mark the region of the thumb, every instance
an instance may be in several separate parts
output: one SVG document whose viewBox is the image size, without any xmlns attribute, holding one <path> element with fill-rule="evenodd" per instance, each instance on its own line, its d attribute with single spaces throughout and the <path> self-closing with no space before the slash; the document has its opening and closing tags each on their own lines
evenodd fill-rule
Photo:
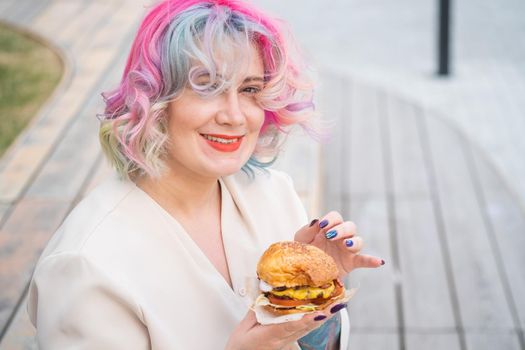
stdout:
<svg viewBox="0 0 525 350">
<path fill-rule="evenodd" d="M 310 243 L 312 242 L 319 231 L 320 230 L 318 225 L 317 224 L 319 220 L 315 219 L 308 225 L 303 226 L 300 230 L 296 232 L 295 237 L 295 241 L 296 241 L 304 243 Z"/>
</svg>

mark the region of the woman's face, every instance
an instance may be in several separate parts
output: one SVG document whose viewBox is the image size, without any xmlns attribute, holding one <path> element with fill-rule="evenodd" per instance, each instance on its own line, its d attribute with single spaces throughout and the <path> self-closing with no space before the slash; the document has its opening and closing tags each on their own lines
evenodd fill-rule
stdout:
<svg viewBox="0 0 525 350">
<path fill-rule="evenodd" d="M 168 134 L 170 142 L 167 163 L 172 171 L 179 174 L 183 172 L 192 176 L 209 177 L 216 178 L 237 172 L 247 161 L 253 152 L 264 120 L 264 109 L 256 102 L 256 95 L 264 86 L 263 76 L 264 72 L 263 62 L 257 53 L 256 49 L 252 47 L 252 59 L 245 74 L 240 74 L 231 88 L 213 97 L 204 98 L 190 88 L 185 88 L 179 98 L 171 102 L 168 107 Z M 197 84 L 208 82 L 209 76 L 198 77 Z"/>
</svg>

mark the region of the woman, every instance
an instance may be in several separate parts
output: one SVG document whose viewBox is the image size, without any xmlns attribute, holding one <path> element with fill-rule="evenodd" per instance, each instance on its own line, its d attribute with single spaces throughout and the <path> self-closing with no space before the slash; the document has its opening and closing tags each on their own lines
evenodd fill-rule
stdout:
<svg viewBox="0 0 525 350">
<path fill-rule="evenodd" d="M 336 305 L 293 322 L 268 326 L 258 324 L 250 307 L 249 280 L 255 278 L 255 266 L 262 252 L 273 242 L 294 239 L 316 245 L 332 255 L 338 264 L 341 279 L 356 267 L 379 267 L 383 261 L 374 257 L 359 254 L 363 242 L 355 234 L 355 226 L 334 211 L 306 226 L 306 216 L 289 178 L 282 173 L 262 169 L 270 164 L 278 151 L 280 137 L 290 124 L 306 125 L 312 109 L 311 85 L 304 76 L 304 70 L 275 20 L 241 1 L 165 0 L 150 10 L 139 28 L 119 88 L 105 94 L 106 109 L 101 121 L 100 139 L 105 153 L 120 176 L 99 186 L 72 211 L 46 248 L 36 268 L 30 288 L 28 308 L 41 349 L 243 349 L 326 348 L 337 348 L 348 331 L 346 317 L 338 317 L 343 305 Z"/>
</svg>

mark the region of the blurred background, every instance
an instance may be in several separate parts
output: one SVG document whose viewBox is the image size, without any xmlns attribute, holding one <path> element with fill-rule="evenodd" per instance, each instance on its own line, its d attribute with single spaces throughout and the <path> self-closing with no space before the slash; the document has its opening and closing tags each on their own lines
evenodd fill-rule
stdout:
<svg viewBox="0 0 525 350">
<path fill-rule="evenodd" d="M 323 143 L 312 143 L 299 129 L 290 135 L 288 146 L 276 166 L 290 173 L 312 219 L 334 209 L 356 223 L 366 243 L 364 251 L 386 259 L 386 265 L 374 271 L 355 271 L 346 283 L 360 289 L 348 308 L 352 324 L 350 349 L 525 349 L 525 2 L 516 0 L 254 0 L 252 2 L 289 23 L 318 79 L 316 107 L 333 130 Z M 34 349 L 33 330 L 25 314 L 25 293 L 32 269 L 45 243 L 69 211 L 87 191 L 110 173 L 100 154 L 95 114 L 101 110 L 100 92 L 115 85 L 145 6 L 152 3 L 138 0 L 0 0 L 0 127 L 12 110 L 2 109 L 5 100 L 14 101 L 14 83 L 7 84 L 5 64 L 20 60 L 7 55 L 17 45 L 5 38 L 10 31 L 48 47 L 60 68 L 48 68 L 62 78 L 55 89 L 53 85 L 39 88 L 46 93 L 35 109 L 24 112 L 33 118 L 0 157 L 0 349 Z M 440 21 L 448 14 L 448 46 L 443 35 L 440 49 Z M 31 62 L 22 66 L 57 67 L 57 63 Z"/>
</svg>

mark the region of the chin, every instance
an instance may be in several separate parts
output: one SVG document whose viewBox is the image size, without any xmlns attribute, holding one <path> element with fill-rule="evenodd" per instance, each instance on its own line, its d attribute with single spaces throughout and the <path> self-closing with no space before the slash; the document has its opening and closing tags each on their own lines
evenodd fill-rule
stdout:
<svg viewBox="0 0 525 350">
<path fill-rule="evenodd" d="M 199 166 L 193 170 L 202 176 L 207 177 L 213 177 L 218 178 L 234 174 L 240 170 L 244 164 L 239 157 L 235 158 L 222 159 L 218 159 L 214 157 L 206 157 L 206 159 L 200 162 L 200 166 Z"/>
<path fill-rule="evenodd" d="M 204 167 L 211 173 L 212 173 L 217 177 L 227 176 L 236 173 L 241 170 L 243 166 L 247 163 L 250 157 L 251 153 L 244 154 L 248 152 L 236 152 L 235 154 L 227 155 L 228 156 L 222 155 L 220 157 L 212 156 L 211 157 L 208 155 L 206 163 L 209 165 Z"/>
<path fill-rule="evenodd" d="M 210 169 L 213 174 L 218 178 L 218 177 L 222 177 L 232 175 L 236 173 L 241 170 L 244 164 L 245 163 L 241 164 L 239 162 L 235 162 L 235 164 L 222 164 L 219 166 L 215 166 L 214 169 Z"/>
</svg>

